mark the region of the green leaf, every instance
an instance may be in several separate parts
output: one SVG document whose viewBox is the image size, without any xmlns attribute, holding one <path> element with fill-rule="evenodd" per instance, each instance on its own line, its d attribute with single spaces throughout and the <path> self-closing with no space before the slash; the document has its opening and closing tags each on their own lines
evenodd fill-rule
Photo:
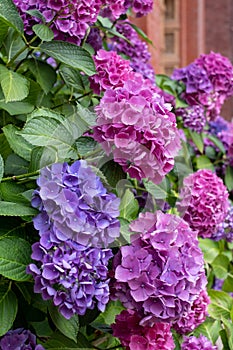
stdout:
<svg viewBox="0 0 233 350">
<path fill-rule="evenodd" d="M 165 177 L 162 182 L 158 185 L 154 184 L 153 182 L 146 180 L 143 181 L 145 187 L 148 192 L 156 199 L 164 199 L 164 200 L 168 197 L 168 193 L 170 190 L 170 186 L 168 181 Z"/>
<path fill-rule="evenodd" d="M 59 69 L 61 75 L 63 79 L 67 85 L 74 88 L 81 93 L 86 89 L 85 84 L 84 86 L 82 76 L 78 70 L 74 69 L 63 64 L 62 64 Z"/>
<path fill-rule="evenodd" d="M 93 75 L 96 71 L 94 62 L 89 52 L 84 49 L 83 48 L 68 42 L 56 41 L 47 43 L 43 43 L 40 47 L 41 51 L 58 60 L 63 63 L 67 64 L 69 66 L 79 70 L 89 75 Z"/>
<path fill-rule="evenodd" d="M 22 197 L 22 192 L 26 191 L 25 190 L 25 187 L 22 185 L 17 184 L 13 182 L 4 182 L 0 184 L 0 197 L 5 201 L 10 202 L 23 203 L 27 203 L 26 199 Z"/>
<path fill-rule="evenodd" d="M 112 160 L 110 160 L 106 162 L 100 169 L 106 177 L 109 184 L 114 188 L 117 186 L 118 182 L 122 181 L 121 180 L 126 178 L 126 173 L 125 173 L 120 165 Z"/>
<path fill-rule="evenodd" d="M 190 130 L 189 129 L 189 133 L 192 140 L 200 152 L 201 153 L 203 153 L 204 148 L 204 144 L 203 140 L 202 135 Z"/>
<path fill-rule="evenodd" d="M 11 291 L 10 286 L 10 285 L 5 284 L 1 284 L 0 287 L 0 336 L 3 336 L 12 326 L 16 316 L 18 308 L 18 304 L 17 299 L 13 291 Z"/>
<path fill-rule="evenodd" d="M 120 232 L 122 236 L 126 242 L 126 243 L 130 243 L 130 237 L 132 234 L 132 232 L 130 232 L 129 227 L 129 223 L 130 225 L 129 221 L 123 218 L 119 217 L 120 225 Z"/>
<path fill-rule="evenodd" d="M 31 253 L 31 247 L 30 243 L 25 240 L 18 237 L 5 237 L 0 240 L 0 274 L 7 278 L 17 281 L 26 281 L 30 280 L 30 276 L 26 272 L 26 268 L 31 261 L 30 257 Z"/>
<path fill-rule="evenodd" d="M 121 217 L 129 221 L 134 220 L 137 216 L 139 208 L 138 202 L 134 197 L 133 193 L 129 190 L 131 189 L 127 189 L 121 199 L 120 208 L 120 217 Z"/>
<path fill-rule="evenodd" d="M 0 153 L 4 161 L 6 160 L 10 153 L 11 155 L 12 151 L 8 142 L 4 134 L 2 132 L 0 135 Z"/>
<path fill-rule="evenodd" d="M 4 65 L 0 65 L 0 82 L 6 102 L 19 101 L 23 100 L 28 95 L 29 91 L 29 87 L 30 85 L 28 80 L 23 76 L 17 73 L 7 69 Z"/>
<path fill-rule="evenodd" d="M 1 0 L 0 3 L 0 19 L 4 21 L 7 25 L 12 27 L 18 32 L 21 34 L 23 34 L 24 28 L 22 19 L 19 14 L 16 7 L 12 1 L 10 0 Z"/>
<path fill-rule="evenodd" d="M 221 254 L 217 256 L 211 264 L 214 272 L 215 276 L 220 279 L 224 279 L 227 277 L 228 273 L 228 269 L 230 261 L 229 260 L 225 255 Z"/>
<path fill-rule="evenodd" d="M 194 330 L 194 334 L 197 338 L 198 337 L 202 334 L 208 338 L 213 344 L 215 344 L 219 336 L 219 332 L 221 329 L 221 324 L 220 320 L 214 320 L 210 318 L 207 318 L 204 323 L 203 323 Z"/>
<path fill-rule="evenodd" d="M 14 154 L 10 154 L 6 160 L 5 165 L 5 175 L 19 175 L 28 173 L 28 169 L 29 163 L 24 159 L 13 153 Z"/>
<path fill-rule="evenodd" d="M 0 153 L 0 182 L 1 182 L 4 172 L 4 162 L 2 157 Z"/>
<path fill-rule="evenodd" d="M 10 102 L 6 103 L 4 102 L 0 102 L 0 109 L 2 109 L 6 110 L 9 114 L 13 116 L 15 115 L 31 113 L 33 111 L 34 107 L 33 105 L 27 102 Z"/>
<path fill-rule="evenodd" d="M 25 43 L 21 36 L 12 28 L 8 28 L 8 33 L 4 41 L 4 46 L 8 64 L 10 61 L 16 54 L 19 55 L 15 61 L 15 63 L 24 60 L 27 55 L 29 51 L 29 48 L 25 47 Z M 18 53 L 21 52 L 20 54 Z"/>
<path fill-rule="evenodd" d="M 12 124 L 9 124 L 2 128 L 2 129 L 10 146 L 15 153 L 24 159 L 28 161 L 30 161 L 31 157 L 31 153 L 33 146 L 22 137 L 19 133 L 20 130 Z"/>
<path fill-rule="evenodd" d="M 126 23 L 129 24 L 137 33 L 138 35 L 139 33 L 139 37 L 140 35 L 142 39 L 153 46 L 153 43 L 143 31 L 143 30 L 133 23 L 129 21 L 129 22 Z"/>
<path fill-rule="evenodd" d="M 76 140 L 76 145 L 79 155 L 84 156 L 86 159 L 90 152 L 93 152 L 97 145 L 97 143 L 93 138 L 84 136 L 82 136 Z"/>
<path fill-rule="evenodd" d="M 214 166 L 213 164 L 206 155 L 203 155 L 196 157 L 196 165 L 198 169 L 209 169 L 213 171 L 214 171 Z"/>
<path fill-rule="evenodd" d="M 43 345 L 45 349 L 52 350 L 77 350 L 77 349 L 81 350 L 94 349 L 91 345 L 83 335 L 84 334 L 79 333 L 78 336 L 77 343 L 71 340 L 60 333 L 58 332 L 54 332 L 53 336 L 45 343 Z"/>
<path fill-rule="evenodd" d="M 8 32 L 8 30 L 9 26 L 1 19 L 0 20 L 0 45 L 1 45 L 5 38 Z"/>
<path fill-rule="evenodd" d="M 56 307 L 51 303 L 49 307 L 49 313 L 51 317 L 53 322 L 59 331 L 63 334 L 68 338 L 76 342 L 77 342 L 77 337 L 79 330 L 79 324 L 78 315 L 73 316 L 68 320 L 62 316 L 57 307 Z"/>
<path fill-rule="evenodd" d="M 35 77 L 38 83 L 46 94 L 48 94 L 51 90 L 55 83 L 57 78 L 55 70 L 50 65 L 45 62 L 37 60 L 31 59 L 26 62 L 26 64 L 27 65 L 31 72 Z"/>
<path fill-rule="evenodd" d="M 232 168 L 229 164 L 226 169 L 224 180 L 225 184 L 227 187 L 228 191 L 232 191 L 233 189 L 233 166 Z"/>
<path fill-rule="evenodd" d="M 32 28 L 35 34 L 43 41 L 49 42 L 53 40 L 54 38 L 54 34 L 51 28 L 44 24 L 34 24 Z"/>
<path fill-rule="evenodd" d="M 96 328 L 98 328 L 98 325 L 107 325 L 109 326 L 115 322 L 115 316 L 119 314 L 125 309 L 120 301 L 110 301 L 107 305 L 106 310 L 99 315 L 95 320 L 95 321 L 91 323 L 92 326 Z"/>
<path fill-rule="evenodd" d="M 31 207 L 23 204 L 10 202 L 0 201 L 0 216 L 22 216 L 20 217 L 27 216 L 33 216 L 37 214 L 37 211 Z"/>
<path fill-rule="evenodd" d="M 199 244 L 202 251 L 204 255 L 204 261 L 211 264 L 214 260 L 219 254 L 220 253 L 219 248 L 218 242 L 212 240 L 207 238 L 205 239 L 203 239 L 199 238 Z"/>
<path fill-rule="evenodd" d="M 223 317 L 221 317 L 221 319 L 225 327 L 228 338 L 228 343 L 230 350 L 233 350 L 233 326 L 232 322 L 231 322 Z"/>
<path fill-rule="evenodd" d="M 228 292 L 233 292 L 233 275 L 229 273 L 223 284 L 222 289 L 223 291 Z"/>
<path fill-rule="evenodd" d="M 35 17 L 39 19 L 43 22 L 45 23 L 46 21 L 43 15 L 40 11 L 35 9 L 36 10 L 30 10 L 24 11 L 29 14 L 33 17 Z"/>
<path fill-rule="evenodd" d="M 215 146 L 217 146 L 222 153 L 225 154 L 226 152 L 225 148 L 223 144 L 216 136 L 209 134 L 204 134 L 204 136 L 213 142 Z"/>
<path fill-rule="evenodd" d="M 215 319 L 219 319 L 222 317 L 226 318 L 226 319 L 230 318 L 230 314 L 233 304 L 233 300 L 231 296 L 227 293 L 222 291 L 212 290 L 208 290 L 208 294 L 211 300 L 211 304 L 209 304 L 208 308 L 208 312 L 211 317 Z"/>
</svg>

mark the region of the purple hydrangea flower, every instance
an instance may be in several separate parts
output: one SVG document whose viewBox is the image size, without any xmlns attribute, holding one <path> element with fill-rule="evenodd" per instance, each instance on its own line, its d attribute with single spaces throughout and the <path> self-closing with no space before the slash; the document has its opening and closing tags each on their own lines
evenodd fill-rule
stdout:
<svg viewBox="0 0 233 350">
<path fill-rule="evenodd" d="M 43 346 L 39 344 L 37 346 L 36 341 L 36 336 L 29 331 L 22 328 L 18 328 L 18 329 L 8 331 L 1 339 L 0 342 L 0 349 L 3 350 L 45 350 Z"/>
<path fill-rule="evenodd" d="M 204 238 L 211 237 L 217 230 L 220 224 L 224 221 L 229 209 L 228 192 L 221 178 L 211 171 L 206 169 L 201 169 L 196 172 L 187 176 L 184 180 L 180 195 L 180 201 L 177 205 L 180 212 L 184 220 L 189 223 L 190 227 L 197 232 L 199 236 Z"/>
<path fill-rule="evenodd" d="M 132 72 L 122 88 L 107 90 L 96 109 L 98 117 L 97 124 L 93 129 L 93 138 L 102 145 L 107 154 L 113 153 L 114 160 L 122 166 L 124 171 L 128 172 L 131 177 L 140 180 L 146 177 L 155 183 L 161 182 L 164 177 L 174 166 L 174 158 L 177 154 L 180 147 L 180 139 L 176 123 L 176 119 L 174 114 L 170 112 L 171 106 L 164 102 L 164 98 L 159 94 L 157 88 L 147 80 L 144 80 L 140 74 Z"/>
<path fill-rule="evenodd" d="M 91 28 L 90 32 L 87 38 L 86 42 L 92 46 L 92 47 L 95 51 L 96 52 L 102 48 L 102 38 L 100 34 L 100 30 L 97 28 Z"/>
<path fill-rule="evenodd" d="M 104 91 L 111 88 L 117 88 L 122 87 L 129 77 L 129 73 L 131 72 L 130 63 L 129 61 L 124 59 L 115 52 L 100 49 L 94 57 L 94 61 L 96 66 L 97 74 L 93 75 L 94 76 L 89 77 L 91 87 L 96 94 L 99 94 Z"/>
<path fill-rule="evenodd" d="M 208 295 L 206 290 L 202 290 L 191 306 L 191 310 L 186 314 L 184 314 L 182 318 L 176 322 L 173 326 L 176 331 L 181 334 L 185 334 L 191 332 L 202 323 L 204 322 L 208 314 L 208 313 L 207 309 L 210 302 L 210 299 Z"/>
<path fill-rule="evenodd" d="M 228 127 L 229 123 L 223 118 L 220 116 L 218 116 L 214 121 L 210 121 L 209 124 L 209 131 L 212 135 L 216 135 L 217 136 L 220 132 L 228 129 Z"/>
<path fill-rule="evenodd" d="M 35 194 L 31 205 L 38 207 L 41 212 L 34 218 L 34 227 L 38 230 L 41 237 L 47 237 L 48 249 L 53 242 L 57 243 L 71 239 L 82 245 L 98 247 L 106 247 L 116 239 L 119 235 L 120 224 L 117 218 L 119 215 L 119 206 L 120 200 L 113 194 L 107 192 L 100 180 L 83 159 L 75 162 L 70 166 L 66 163 L 57 163 L 42 169 L 37 182 L 39 187 Z"/>
<path fill-rule="evenodd" d="M 173 350 L 175 346 L 170 329 L 170 325 L 167 323 L 156 323 L 152 326 L 141 326 L 140 321 L 141 319 L 139 314 L 135 311 L 128 309 L 130 310 L 124 310 L 118 315 L 116 317 L 115 323 L 111 325 L 113 331 L 113 335 L 119 338 L 121 342 L 122 346 L 126 347 L 127 350 L 155 350 L 159 349 L 168 350 Z"/>
<path fill-rule="evenodd" d="M 228 242 L 233 242 L 233 206 L 230 206 L 226 217 L 224 221 L 219 226 L 217 230 L 211 237 L 214 240 L 218 241 L 222 239 L 224 239 Z"/>
<path fill-rule="evenodd" d="M 205 276 L 203 255 L 198 245 L 198 241 L 195 233 L 193 232 L 185 221 L 175 215 L 167 214 L 158 211 L 154 214 L 149 212 L 139 215 L 139 219 L 130 224 L 130 229 L 137 234 L 131 236 L 131 245 L 122 247 L 119 252 L 114 258 L 114 262 L 115 280 L 112 291 L 113 298 L 118 298 L 126 308 L 136 310 L 142 315 L 141 325 L 152 325 L 156 322 L 175 322 L 179 320 L 190 311 L 194 301 L 202 290 L 204 289 L 207 281 Z"/>
<path fill-rule="evenodd" d="M 29 265 L 26 272 L 32 275 L 35 281 L 34 290 L 35 293 L 41 293 L 44 300 L 52 299 L 54 304 L 58 307 L 59 311 L 64 317 L 68 319 L 75 314 L 84 315 L 87 309 L 92 309 L 96 306 L 100 311 L 104 311 L 105 307 L 109 300 L 109 288 L 108 271 L 107 264 L 112 255 L 111 249 L 89 248 L 70 240 L 62 243 L 54 244 L 48 249 L 44 243 L 43 237 L 41 237 L 40 242 L 34 243 L 32 247 L 32 258 L 38 263 Z"/>
<path fill-rule="evenodd" d="M 198 133 L 200 133 L 203 131 L 206 124 L 206 120 L 205 111 L 204 107 L 200 105 L 192 105 L 194 106 L 189 106 L 185 108 L 180 108 L 176 110 L 176 115 L 181 116 L 183 120 L 184 127 L 189 129 Z"/>
<path fill-rule="evenodd" d="M 196 336 L 184 337 L 184 340 L 181 346 L 181 350 L 201 350 L 199 349 L 206 350 L 217 350 L 217 347 L 212 344 L 208 338 L 203 335 L 200 335 L 199 338 L 195 337 Z"/>
</svg>

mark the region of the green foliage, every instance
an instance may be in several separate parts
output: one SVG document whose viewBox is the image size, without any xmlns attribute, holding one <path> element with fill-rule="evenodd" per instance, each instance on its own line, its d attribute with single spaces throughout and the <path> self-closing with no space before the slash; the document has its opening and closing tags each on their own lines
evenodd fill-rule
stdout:
<svg viewBox="0 0 233 350">
<path fill-rule="evenodd" d="M 13 4 L 11 0 L 1 0 L 0 5 L 0 19 L 4 22 L 9 26 L 14 28 L 15 30 L 21 34 L 23 34 L 23 22 L 17 10 L 15 5 Z"/>
<path fill-rule="evenodd" d="M 16 297 L 14 293 L 11 289 L 11 284 L 4 283 L 1 283 L 0 286 L 0 336 L 4 335 L 12 326 L 16 316 L 18 308 L 18 302 Z"/>
<path fill-rule="evenodd" d="M 25 98 L 26 98 L 29 93 L 29 82 L 26 78 L 19 74 L 8 69 L 4 66 L 0 64 L 0 82 L 5 99 L 5 102 L 20 101 L 21 101 Z"/>
</svg>

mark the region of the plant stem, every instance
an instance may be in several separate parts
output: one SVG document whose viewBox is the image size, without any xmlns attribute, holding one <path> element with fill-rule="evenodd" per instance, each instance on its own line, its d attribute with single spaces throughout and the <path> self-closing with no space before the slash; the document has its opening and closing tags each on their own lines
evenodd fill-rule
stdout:
<svg viewBox="0 0 233 350">
<path fill-rule="evenodd" d="M 38 175 L 40 171 L 38 170 L 34 172 L 33 172 L 20 175 L 15 175 L 8 177 L 2 178 L 1 182 L 12 181 L 16 181 L 18 180 L 27 178 L 32 177 Z"/>
</svg>

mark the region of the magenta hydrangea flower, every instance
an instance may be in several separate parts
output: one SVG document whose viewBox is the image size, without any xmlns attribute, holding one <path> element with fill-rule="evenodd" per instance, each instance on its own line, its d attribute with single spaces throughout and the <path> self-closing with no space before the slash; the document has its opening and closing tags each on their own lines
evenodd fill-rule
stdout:
<svg viewBox="0 0 233 350">
<path fill-rule="evenodd" d="M 192 231 L 187 223 L 179 217 L 158 211 L 155 213 L 150 213 L 140 214 L 138 219 L 130 224 L 130 229 L 137 234 L 131 236 L 131 245 L 122 247 L 114 259 L 113 267 L 115 272 L 115 281 L 113 284 L 112 292 L 113 298 L 118 298 L 126 308 L 137 310 L 142 315 L 141 325 L 153 325 L 154 322 L 176 322 L 190 311 L 194 301 L 202 290 L 204 289 L 207 281 L 205 277 L 203 255 L 199 247 L 196 234 Z"/>
<path fill-rule="evenodd" d="M 35 193 L 32 203 L 33 206 L 39 208 L 40 212 L 34 219 L 34 227 L 38 230 L 41 237 L 46 235 L 47 243 L 46 248 L 50 248 L 50 244 L 65 241 L 71 239 L 82 245 L 98 247 L 106 247 L 116 239 L 120 234 L 120 224 L 118 219 L 120 199 L 113 194 L 107 192 L 100 180 L 84 160 L 75 161 L 70 167 L 67 163 L 56 163 L 42 169 L 39 177 L 37 181 L 39 188 Z"/>
<path fill-rule="evenodd" d="M 18 328 L 18 329 L 8 331 L 1 339 L 0 342 L 0 349 L 3 350 L 45 350 L 43 346 L 40 344 L 37 345 L 36 340 L 36 336 L 29 331 L 22 328 Z"/>
<path fill-rule="evenodd" d="M 96 109 L 98 118 L 95 127 L 93 127 L 93 138 L 102 145 L 107 154 L 113 153 L 114 160 L 121 165 L 124 171 L 129 173 L 131 177 L 140 180 L 146 177 L 155 183 L 161 182 L 164 177 L 174 166 L 174 158 L 177 154 L 180 147 L 180 139 L 176 123 L 176 119 L 174 114 L 170 112 L 170 105 L 166 104 L 156 88 L 148 80 L 144 80 L 140 74 L 132 72 L 122 88 L 107 90 Z"/>
<path fill-rule="evenodd" d="M 221 178 L 211 171 L 206 169 L 201 169 L 196 172 L 188 176 L 184 179 L 183 186 L 180 193 L 180 201 L 177 206 L 184 220 L 187 221 L 192 229 L 197 232 L 200 237 L 207 238 L 212 236 L 217 230 L 220 224 L 224 221 L 229 209 L 228 192 Z"/>
<path fill-rule="evenodd" d="M 207 309 L 210 302 L 210 299 L 208 295 L 206 290 L 202 290 L 198 296 L 194 301 L 191 307 L 191 309 L 188 313 L 183 315 L 183 317 L 174 324 L 173 327 L 177 332 L 181 334 L 185 334 L 191 332 L 202 323 L 204 322 L 208 314 L 208 313 Z"/>
<path fill-rule="evenodd" d="M 29 35 L 33 35 L 32 26 L 40 21 L 39 19 L 31 16 L 26 12 L 29 10 L 39 10 L 45 18 L 46 23 L 51 23 L 50 26 L 54 33 L 55 39 L 73 42 L 79 45 L 81 41 L 84 37 L 89 26 L 96 22 L 102 4 L 102 0 L 91 0 L 87 1 L 83 0 L 61 0 L 57 1 L 53 0 L 40 0 L 36 1 L 32 0 L 13 0 L 19 11 L 23 19 L 25 31 Z"/>
<path fill-rule="evenodd" d="M 30 264 L 27 268 L 27 273 L 32 274 L 35 281 L 34 290 L 35 293 L 41 293 L 44 300 L 52 299 L 54 304 L 58 307 L 59 311 L 67 320 L 75 314 L 84 315 L 87 309 L 92 309 L 96 306 L 100 311 L 104 311 L 105 307 L 109 300 L 109 286 L 108 271 L 107 264 L 112 255 L 111 249 L 88 248 L 75 242 L 70 240 L 62 243 L 52 244 L 48 250 L 46 240 L 46 232 L 45 237 L 41 237 L 40 242 L 34 243 L 32 247 L 32 257 L 37 263 Z M 50 231 L 53 231 L 51 226 Z"/>
<path fill-rule="evenodd" d="M 180 108 L 176 110 L 176 114 L 177 116 L 181 116 L 183 120 L 183 124 L 185 128 L 189 128 L 189 129 L 198 133 L 200 133 L 203 131 L 207 121 L 206 119 L 204 106 L 199 105 L 192 105 L 194 106 L 189 106 L 185 108 Z"/>
<path fill-rule="evenodd" d="M 98 53 L 94 56 L 94 60 L 96 67 L 97 73 L 89 78 L 91 87 L 96 94 L 100 94 L 100 93 L 112 88 L 118 88 L 123 86 L 125 82 L 129 79 L 129 74 L 132 70 L 130 67 L 130 62 L 124 59 L 115 52 L 111 51 L 107 51 L 102 49 L 97 52 Z"/>
<path fill-rule="evenodd" d="M 127 5 L 125 0 L 102 0 L 103 4 L 104 5 L 102 9 L 101 14 L 103 17 L 107 17 L 114 21 L 114 20 L 118 19 L 121 15 L 126 13 L 129 7 L 129 5 L 128 3 Z"/>
<path fill-rule="evenodd" d="M 117 337 L 120 339 L 122 346 L 126 347 L 126 350 L 155 350 L 159 349 L 164 350 L 173 350 L 175 346 L 170 329 L 170 325 L 167 323 L 156 323 L 152 326 L 140 326 L 140 315 L 136 311 L 128 309 L 130 310 L 124 310 L 118 315 L 116 317 L 115 323 L 111 325 L 113 332 L 113 336 Z"/>
<path fill-rule="evenodd" d="M 153 7 L 153 0 L 131 0 L 131 4 L 132 10 L 136 13 L 137 17 L 145 16 L 146 15 L 152 11 Z"/>
<path fill-rule="evenodd" d="M 203 335 L 200 335 L 199 338 L 195 337 L 196 336 L 184 337 L 184 340 L 181 346 L 181 350 L 217 350 L 217 347 L 212 344 L 208 338 Z"/>
</svg>

